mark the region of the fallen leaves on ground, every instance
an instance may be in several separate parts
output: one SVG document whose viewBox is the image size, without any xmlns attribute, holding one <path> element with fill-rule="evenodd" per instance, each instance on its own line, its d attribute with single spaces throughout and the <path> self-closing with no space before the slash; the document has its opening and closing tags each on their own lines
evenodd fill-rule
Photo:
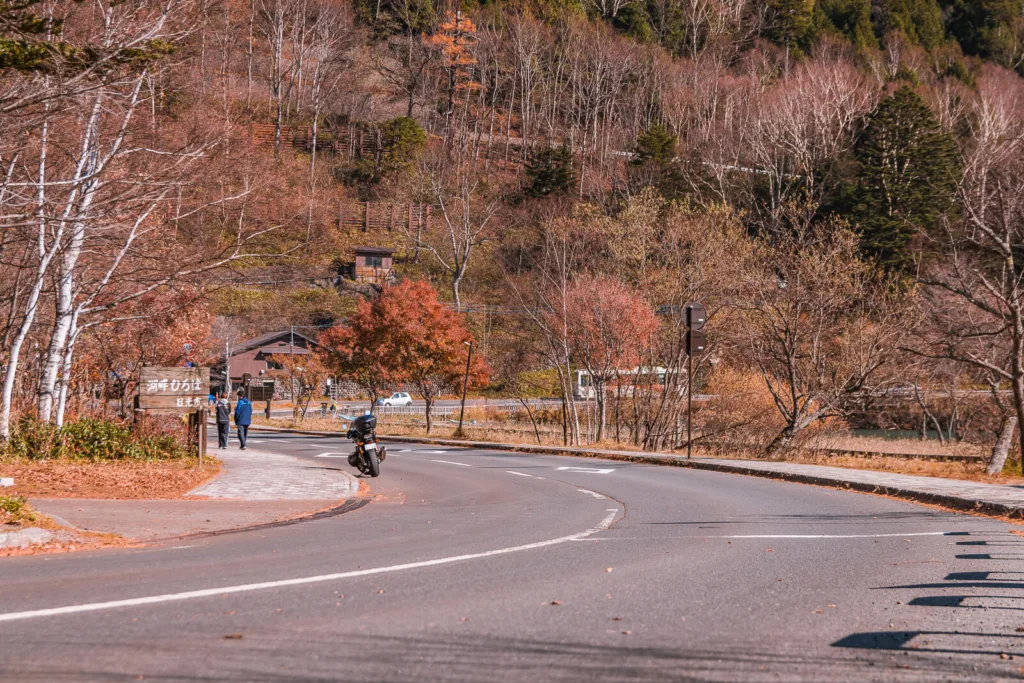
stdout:
<svg viewBox="0 0 1024 683">
<path fill-rule="evenodd" d="M 19 460 L 0 462 L 0 472 L 16 481 L 12 492 L 28 497 L 121 499 L 162 499 L 177 498 L 215 476 L 221 467 L 217 462 L 205 464 L 202 470 L 197 469 L 193 461 L 163 461 L 141 462 L 133 461 L 75 462 L 52 460 L 36 461 Z"/>
<path fill-rule="evenodd" d="M 552 600 L 549 604 L 555 606 L 561 605 L 562 604 L 561 601 L 556 600 Z"/>
<path fill-rule="evenodd" d="M 243 637 L 244 636 L 240 633 L 235 633 L 231 634 L 224 635 L 224 639 L 242 639 Z"/>
</svg>

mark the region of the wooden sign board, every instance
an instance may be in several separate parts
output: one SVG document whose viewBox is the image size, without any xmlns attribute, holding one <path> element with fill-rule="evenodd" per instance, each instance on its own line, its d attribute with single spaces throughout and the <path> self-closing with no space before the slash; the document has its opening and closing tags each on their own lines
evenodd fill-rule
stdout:
<svg viewBox="0 0 1024 683">
<path fill-rule="evenodd" d="M 206 406 L 210 390 L 210 368 L 157 367 L 147 366 L 140 369 L 139 408 L 149 412 L 165 414 L 181 414 L 195 412 Z"/>
</svg>

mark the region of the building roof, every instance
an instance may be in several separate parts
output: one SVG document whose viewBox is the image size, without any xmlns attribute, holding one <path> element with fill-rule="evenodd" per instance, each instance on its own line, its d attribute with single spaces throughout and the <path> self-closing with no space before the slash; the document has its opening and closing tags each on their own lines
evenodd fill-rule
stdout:
<svg viewBox="0 0 1024 683">
<path fill-rule="evenodd" d="M 396 250 L 393 248 L 387 247 L 357 246 L 352 249 L 357 254 L 377 254 L 390 256 L 393 255 Z"/>
<path fill-rule="evenodd" d="M 244 342 L 230 351 L 232 355 L 267 346 L 273 342 L 281 339 L 289 341 L 293 338 L 296 340 L 303 340 L 308 344 L 314 346 L 319 346 L 315 340 L 307 336 L 289 329 L 268 333 L 255 337 Z M 276 351 L 280 354 L 284 351 Z"/>
<path fill-rule="evenodd" d="M 312 352 L 301 346 L 265 346 L 258 349 L 260 353 L 268 355 L 308 355 Z"/>
</svg>

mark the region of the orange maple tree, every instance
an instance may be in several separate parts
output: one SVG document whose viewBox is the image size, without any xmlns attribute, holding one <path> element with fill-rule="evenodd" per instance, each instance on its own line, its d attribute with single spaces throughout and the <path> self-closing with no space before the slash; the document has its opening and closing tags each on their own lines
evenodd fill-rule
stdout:
<svg viewBox="0 0 1024 683">
<path fill-rule="evenodd" d="M 607 388 L 610 383 L 618 382 L 622 371 L 629 372 L 640 363 L 643 350 L 650 347 L 650 341 L 660 325 L 650 305 L 625 284 L 607 277 L 584 276 L 574 281 L 567 290 L 565 305 L 567 339 L 573 359 L 586 369 L 593 385 L 598 412 L 597 441 L 603 440 L 606 422 Z"/>
<path fill-rule="evenodd" d="M 426 429 L 429 434 L 433 424 L 432 411 L 434 400 L 444 391 L 460 387 L 466 368 L 469 345 L 474 339 L 456 313 L 439 300 L 437 291 L 426 281 L 406 281 L 388 288 L 376 299 L 362 302 L 345 326 L 337 327 L 323 335 L 321 341 L 331 347 L 330 353 L 340 374 L 351 378 L 377 396 L 387 383 L 407 382 L 414 386 L 425 402 Z M 487 382 L 487 366 L 478 356 L 473 356 L 469 371 L 469 386 L 480 386 Z"/>
</svg>

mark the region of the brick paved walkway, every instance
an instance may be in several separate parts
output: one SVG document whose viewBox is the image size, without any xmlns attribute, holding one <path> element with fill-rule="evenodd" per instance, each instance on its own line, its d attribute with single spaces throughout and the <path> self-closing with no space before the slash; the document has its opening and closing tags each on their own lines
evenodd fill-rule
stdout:
<svg viewBox="0 0 1024 683">
<path fill-rule="evenodd" d="M 224 450 L 211 450 L 212 454 L 222 461 L 223 467 L 221 474 L 213 480 L 189 492 L 188 496 L 201 496 L 212 499 L 259 500 L 308 500 L 341 499 L 355 495 L 358 490 L 358 482 L 354 477 L 338 468 L 320 465 L 287 455 L 275 454 L 250 448 L 244 451 L 232 446 Z"/>
</svg>

